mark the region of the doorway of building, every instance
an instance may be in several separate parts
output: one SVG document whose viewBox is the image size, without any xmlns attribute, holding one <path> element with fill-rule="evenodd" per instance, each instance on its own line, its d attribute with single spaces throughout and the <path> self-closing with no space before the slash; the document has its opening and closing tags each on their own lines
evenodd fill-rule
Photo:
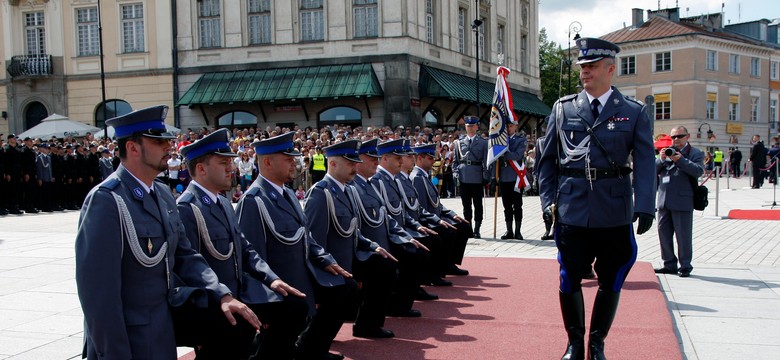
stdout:
<svg viewBox="0 0 780 360">
<path fill-rule="evenodd" d="M 25 131 L 41 123 L 42 120 L 48 116 L 48 111 L 44 105 L 36 101 L 29 104 L 24 112 L 25 126 Z"/>
</svg>

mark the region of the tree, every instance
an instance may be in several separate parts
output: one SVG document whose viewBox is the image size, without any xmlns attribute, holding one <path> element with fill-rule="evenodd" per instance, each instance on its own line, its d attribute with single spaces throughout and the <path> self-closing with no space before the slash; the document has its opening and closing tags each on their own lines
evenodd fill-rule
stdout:
<svg viewBox="0 0 780 360">
<path fill-rule="evenodd" d="M 546 28 L 542 28 L 539 33 L 539 42 L 540 70 L 542 101 L 546 104 L 551 107 L 557 99 L 568 94 L 567 87 L 569 83 L 567 76 L 568 74 L 568 61 L 564 55 L 565 51 L 556 42 L 548 40 Z M 573 67 L 571 76 L 572 92 L 576 91 L 575 87 L 578 82 L 579 70 Z"/>
</svg>

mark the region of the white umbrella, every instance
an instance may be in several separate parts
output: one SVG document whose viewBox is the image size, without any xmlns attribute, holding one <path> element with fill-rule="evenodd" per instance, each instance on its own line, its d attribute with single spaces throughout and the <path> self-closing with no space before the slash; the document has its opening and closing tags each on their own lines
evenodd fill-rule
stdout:
<svg viewBox="0 0 780 360">
<path fill-rule="evenodd" d="M 82 137 L 86 136 L 88 132 L 93 134 L 101 129 L 79 122 L 71 120 L 68 117 L 56 114 L 52 114 L 41 121 L 41 123 L 20 134 L 17 134 L 17 137 L 22 138 L 28 137 L 33 138 L 40 138 L 46 140 L 54 136 L 58 138 L 63 138 L 68 136 L 77 137 Z"/>
<path fill-rule="evenodd" d="M 177 134 L 181 132 L 181 130 L 173 126 L 166 123 L 165 125 L 166 127 L 166 131 L 175 134 Z M 113 126 L 109 126 L 107 130 L 108 130 L 108 137 L 112 139 L 115 135 L 115 131 Z M 104 130 L 99 130 L 98 132 L 94 133 L 94 137 L 97 139 L 105 137 L 104 136 Z"/>
</svg>

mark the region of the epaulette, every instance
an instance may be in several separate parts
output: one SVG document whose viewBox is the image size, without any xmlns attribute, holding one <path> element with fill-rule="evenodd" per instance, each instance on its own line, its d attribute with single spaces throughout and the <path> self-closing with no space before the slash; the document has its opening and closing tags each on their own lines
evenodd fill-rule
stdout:
<svg viewBox="0 0 780 360">
<path fill-rule="evenodd" d="M 109 190 L 113 190 L 119 186 L 121 182 L 121 181 L 118 177 L 112 176 L 103 181 L 99 186 L 101 188 Z"/>
<path fill-rule="evenodd" d="M 324 190 L 325 189 L 327 188 L 327 183 L 324 181 L 320 181 L 313 185 L 315 186 L 312 187 L 316 187 Z"/>
<path fill-rule="evenodd" d="M 559 99 L 558 101 L 561 102 L 570 101 L 574 99 L 579 95 L 577 94 L 571 94 L 566 96 L 565 96 Z"/>
<path fill-rule="evenodd" d="M 251 196 L 253 197 L 258 196 L 260 189 L 259 187 L 251 186 L 244 192 L 244 196 Z"/>
<path fill-rule="evenodd" d="M 182 194 L 181 194 L 177 200 L 177 204 L 180 203 L 191 203 L 194 199 L 194 195 L 192 192 L 186 191 Z"/>
<path fill-rule="evenodd" d="M 628 96 L 624 96 L 624 98 L 628 101 L 630 101 L 639 104 L 640 106 L 644 106 L 645 105 L 644 102 L 641 101 L 633 97 Z"/>
</svg>

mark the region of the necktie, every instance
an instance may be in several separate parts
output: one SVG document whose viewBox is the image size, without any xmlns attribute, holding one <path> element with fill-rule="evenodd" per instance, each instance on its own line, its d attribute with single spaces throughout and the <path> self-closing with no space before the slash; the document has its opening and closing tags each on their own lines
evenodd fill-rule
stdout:
<svg viewBox="0 0 780 360">
<path fill-rule="evenodd" d="M 282 192 L 284 197 L 288 202 L 294 211 L 296 209 L 295 204 L 297 201 L 297 199 L 294 200 L 289 194 L 286 190 L 283 189 Z"/>
<path fill-rule="evenodd" d="M 598 106 L 600 105 L 600 101 L 598 99 L 594 99 L 591 104 L 591 109 L 593 117 L 594 120 L 598 119 L 599 115 L 599 113 Z"/>
<path fill-rule="evenodd" d="M 159 209 L 159 201 L 156 192 L 153 190 L 155 189 L 150 189 L 149 195 L 155 203 Z"/>
</svg>

